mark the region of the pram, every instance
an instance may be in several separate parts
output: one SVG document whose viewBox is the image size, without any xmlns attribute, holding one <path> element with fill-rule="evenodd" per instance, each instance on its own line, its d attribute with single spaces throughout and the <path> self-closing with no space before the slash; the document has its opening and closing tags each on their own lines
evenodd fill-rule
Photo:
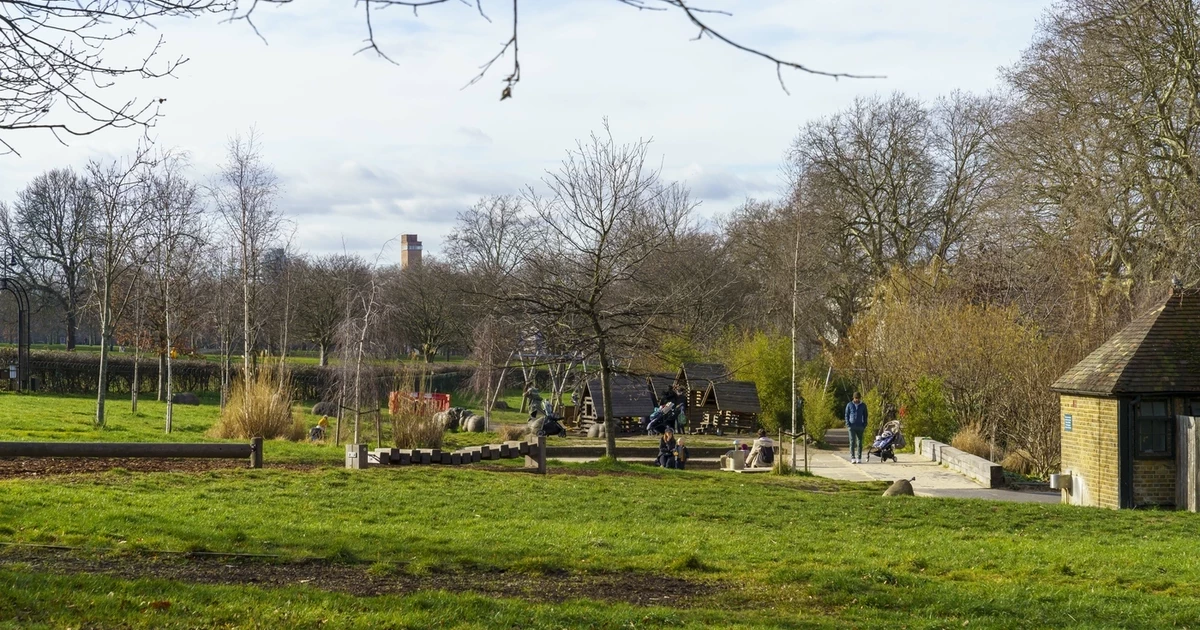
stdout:
<svg viewBox="0 0 1200 630">
<path fill-rule="evenodd" d="M 885 462 L 890 458 L 893 462 L 897 461 L 894 451 L 895 448 L 903 448 L 905 443 L 901 429 L 901 423 L 897 420 L 892 420 L 882 425 L 867 453 L 866 461 L 869 461 L 871 455 L 877 456 L 881 462 Z"/>
<path fill-rule="evenodd" d="M 664 433 L 668 428 L 675 432 L 679 431 L 678 420 L 682 408 L 672 403 L 668 402 L 654 411 L 648 419 L 645 426 L 646 433 L 650 435 L 656 435 Z"/>
<path fill-rule="evenodd" d="M 559 436 L 566 437 L 567 432 L 561 423 L 562 417 L 554 414 L 548 404 L 537 404 L 532 406 L 529 418 L 529 427 L 532 435 Z"/>
</svg>

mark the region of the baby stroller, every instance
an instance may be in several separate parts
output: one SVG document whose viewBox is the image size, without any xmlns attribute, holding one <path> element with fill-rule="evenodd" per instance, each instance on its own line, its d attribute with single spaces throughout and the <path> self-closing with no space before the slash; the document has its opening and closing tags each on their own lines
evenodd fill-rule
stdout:
<svg viewBox="0 0 1200 630">
<path fill-rule="evenodd" d="M 897 461 L 894 451 L 895 448 L 903 448 L 905 442 L 902 434 L 900 422 L 896 420 L 892 420 L 883 424 L 868 450 L 866 460 L 869 461 L 871 455 L 877 456 L 881 462 L 885 462 L 890 458 L 893 462 Z"/>
<path fill-rule="evenodd" d="M 676 424 L 680 408 L 672 403 L 668 402 L 655 410 L 649 418 L 645 427 L 646 433 L 650 435 L 656 435 L 664 433 L 668 428 L 674 431 L 678 430 Z"/>
<path fill-rule="evenodd" d="M 551 406 L 548 402 L 538 399 L 531 406 L 528 425 L 532 434 L 537 435 L 566 437 L 567 431 L 561 423 L 562 417 L 554 413 Z"/>
</svg>

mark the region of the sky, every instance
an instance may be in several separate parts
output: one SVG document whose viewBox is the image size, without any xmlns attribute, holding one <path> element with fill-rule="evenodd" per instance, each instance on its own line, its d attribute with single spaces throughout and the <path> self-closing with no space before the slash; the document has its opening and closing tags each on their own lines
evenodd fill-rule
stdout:
<svg viewBox="0 0 1200 630">
<path fill-rule="evenodd" d="M 293 247 L 316 255 L 346 251 L 389 262 L 399 259 L 398 234 L 418 233 L 428 254 L 438 254 L 459 213 L 487 194 L 520 193 L 557 167 L 569 148 L 608 121 L 617 141 L 652 140 L 650 155 L 665 180 L 687 182 L 704 218 L 718 218 L 749 198 L 773 198 L 783 193 L 781 166 L 788 147 L 803 124 L 846 108 L 856 97 L 900 91 L 929 100 L 956 90 L 983 92 L 999 88 L 999 69 L 1017 61 L 1051 2 L 1040 0 L 706 0 L 695 5 L 728 10 L 732 16 L 708 15 L 711 25 L 731 38 L 778 56 L 823 70 L 884 76 L 878 79 L 833 79 L 784 70 L 787 93 L 780 87 L 774 64 L 708 39 L 695 40 L 696 31 L 679 12 L 638 11 L 615 0 L 521 0 L 521 78 L 511 100 L 498 100 L 509 65 L 504 58 L 476 85 L 464 87 L 510 35 L 509 4 L 496 0 L 482 0 L 489 22 L 470 4 L 452 2 L 412 12 L 396 9 L 374 12 L 372 22 L 380 47 L 394 63 L 360 50 L 366 31 L 362 10 L 350 0 L 307 0 L 303 3 L 260 7 L 254 18 L 262 39 L 245 23 L 224 23 L 216 18 L 163 21 L 112 48 L 109 58 L 134 60 L 162 37 L 164 59 L 187 58 L 171 78 L 123 81 L 106 91 L 113 97 L 167 98 L 151 135 L 158 145 L 187 151 L 195 179 L 208 183 L 224 159 L 229 137 L 255 128 L 263 141 L 262 155 L 281 179 L 278 205 L 294 226 Z M 82 169 L 90 159 L 114 159 L 133 152 L 141 135 L 135 130 L 108 130 L 61 144 L 44 132 L 26 131 L 4 135 L 22 154 L 0 157 L 0 201 L 9 201 L 36 174 L 62 165 Z"/>
</svg>

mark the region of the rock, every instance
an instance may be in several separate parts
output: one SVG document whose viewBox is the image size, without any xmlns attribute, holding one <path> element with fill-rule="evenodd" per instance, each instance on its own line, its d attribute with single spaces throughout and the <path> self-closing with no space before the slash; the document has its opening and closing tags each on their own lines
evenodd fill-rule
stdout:
<svg viewBox="0 0 1200 630">
<path fill-rule="evenodd" d="M 464 431 L 475 433 L 480 433 L 484 432 L 486 423 L 484 417 L 472 414 L 462 421 L 462 427 Z"/>
<path fill-rule="evenodd" d="M 336 416 L 338 410 L 336 402 L 330 401 L 322 401 L 314 405 L 312 409 L 312 414 L 319 416 Z"/>
<path fill-rule="evenodd" d="M 911 481 L 915 480 L 915 476 L 912 480 L 902 479 L 895 481 L 883 494 L 883 496 L 914 496 L 914 493 Z"/>
<path fill-rule="evenodd" d="M 505 400 L 496 400 L 492 407 L 493 410 L 502 411 L 506 411 L 510 410 L 510 407 Z"/>
<path fill-rule="evenodd" d="M 602 422 L 596 422 L 589 427 L 587 435 L 590 438 L 607 438 L 607 426 Z"/>
<path fill-rule="evenodd" d="M 448 411 L 445 411 L 436 413 L 432 416 L 432 420 L 439 425 L 443 427 L 442 431 L 457 431 L 458 429 L 457 423 L 454 420 L 450 415 Z"/>
<path fill-rule="evenodd" d="M 172 400 L 173 404 L 196 405 L 200 405 L 200 400 L 196 394 L 189 392 L 181 392 L 173 395 Z"/>
</svg>

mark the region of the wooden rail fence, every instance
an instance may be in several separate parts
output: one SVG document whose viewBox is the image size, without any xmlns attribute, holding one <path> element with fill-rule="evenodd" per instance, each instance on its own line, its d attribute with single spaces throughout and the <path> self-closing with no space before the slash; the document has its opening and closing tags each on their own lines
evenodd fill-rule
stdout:
<svg viewBox="0 0 1200 630">
<path fill-rule="evenodd" d="M 257 436 L 249 443 L 143 443 L 121 442 L 0 442 L 0 458 L 22 457 L 37 458 L 190 458 L 225 459 L 249 459 L 251 468 L 261 468 L 263 461 L 263 439 Z"/>
</svg>

